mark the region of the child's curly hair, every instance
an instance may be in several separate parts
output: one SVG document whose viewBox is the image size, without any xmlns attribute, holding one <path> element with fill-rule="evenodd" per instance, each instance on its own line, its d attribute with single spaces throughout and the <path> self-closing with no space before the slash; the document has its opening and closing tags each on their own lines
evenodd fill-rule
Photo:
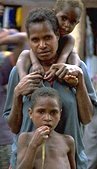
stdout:
<svg viewBox="0 0 97 169">
<path fill-rule="evenodd" d="M 67 6 L 68 3 L 70 6 L 75 8 L 78 7 L 81 11 L 82 13 L 83 7 L 83 2 L 80 0 L 56 0 L 56 1 L 53 11 L 54 9 L 55 13 L 59 13 L 58 12 L 63 10 L 65 6 Z"/>
</svg>

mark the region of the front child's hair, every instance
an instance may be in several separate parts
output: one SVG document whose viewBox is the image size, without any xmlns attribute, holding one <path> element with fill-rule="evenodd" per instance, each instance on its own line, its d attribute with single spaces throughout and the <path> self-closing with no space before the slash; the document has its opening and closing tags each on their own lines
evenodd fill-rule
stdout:
<svg viewBox="0 0 97 169">
<path fill-rule="evenodd" d="M 53 10 L 48 9 L 44 8 L 35 8 L 37 9 L 33 9 L 32 12 L 31 10 L 26 20 L 26 25 L 25 23 L 27 33 L 29 37 L 29 28 L 31 24 L 35 23 L 39 23 L 47 21 L 51 24 L 53 30 L 56 35 L 60 32 L 57 31 L 59 30 L 59 26 L 58 21 Z"/>
<path fill-rule="evenodd" d="M 69 6 L 73 7 L 74 8 L 78 7 L 81 11 L 82 13 L 83 8 L 83 4 L 81 0 L 57 0 L 55 4 L 54 9 L 55 13 L 57 13 L 63 10 L 65 7 L 66 6 L 69 4 Z"/>
<path fill-rule="evenodd" d="M 39 89 L 35 90 L 31 97 L 31 108 L 33 109 L 36 103 L 39 98 L 40 97 L 44 97 L 42 98 L 47 97 L 55 98 L 58 102 L 60 109 L 61 110 L 62 109 L 62 105 L 61 98 L 58 93 L 58 91 L 53 88 L 49 87 L 40 87 L 42 88 L 37 88 Z"/>
</svg>

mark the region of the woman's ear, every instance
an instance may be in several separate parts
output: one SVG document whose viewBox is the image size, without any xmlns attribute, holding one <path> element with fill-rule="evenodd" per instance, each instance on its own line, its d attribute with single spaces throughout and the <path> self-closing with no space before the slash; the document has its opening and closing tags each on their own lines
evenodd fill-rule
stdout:
<svg viewBox="0 0 97 169">
<path fill-rule="evenodd" d="M 32 119 L 33 115 L 32 116 L 33 113 L 31 108 L 29 108 L 28 111 L 30 119 Z"/>
</svg>

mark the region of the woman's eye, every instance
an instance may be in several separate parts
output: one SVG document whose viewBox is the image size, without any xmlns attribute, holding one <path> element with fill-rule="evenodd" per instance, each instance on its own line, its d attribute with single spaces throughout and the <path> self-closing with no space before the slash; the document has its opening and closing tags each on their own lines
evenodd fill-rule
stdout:
<svg viewBox="0 0 97 169">
<path fill-rule="evenodd" d="M 32 38 L 31 40 L 32 42 L 37 43 L 38 42 L 38 38 Z"/>
<path fill-rule="evenodd" d="M 46 35 L 45 40 L 51 40 L 52 37 L 51 36 L 47 36 Z"/>
</svg>

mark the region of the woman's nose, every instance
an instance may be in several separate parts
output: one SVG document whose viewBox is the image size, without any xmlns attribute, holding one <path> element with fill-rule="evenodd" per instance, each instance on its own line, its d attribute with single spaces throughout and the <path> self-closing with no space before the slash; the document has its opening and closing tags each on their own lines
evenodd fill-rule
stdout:
<svg viewBox="0 0 97 169">
<path fill-rule="evenodd" d="M 45 48 L 46 46 L 46 45 L 45 41 L 41 40 L 39 44 L 40 48 Z"/>
</svg>

